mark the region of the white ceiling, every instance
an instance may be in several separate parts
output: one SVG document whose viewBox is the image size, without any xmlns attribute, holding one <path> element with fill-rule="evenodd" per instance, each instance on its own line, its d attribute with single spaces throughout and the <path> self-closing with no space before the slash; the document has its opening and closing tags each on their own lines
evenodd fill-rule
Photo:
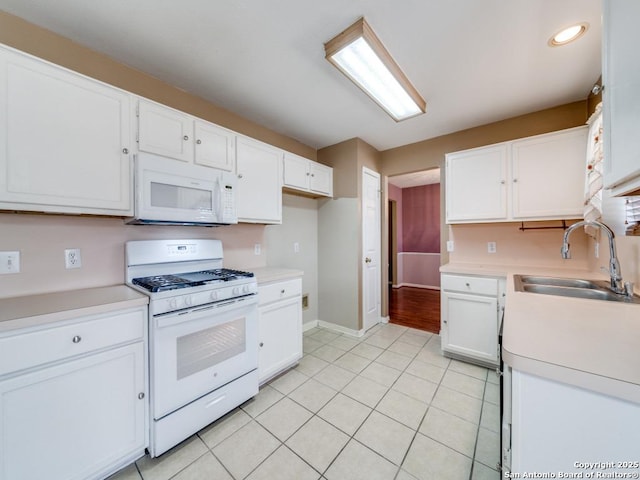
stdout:
<svg viewBox="0 0 640 480">
<path fill-rule="evenodd" d="M 416 172 L 388 177 L 388 182 L 393 185 L 400 188 L 409 188 L 413 187 L 440 183 L 440 169 L 438 168 Z"/>
<path fill-rule="evenodd" d="M 600 75 L 601 0 L 357 0 L 107 0 L 0 0 L 1 9 L 51 30 L 283 134 L 317 149 L 359 136 L 380 151 L 483 124 L 585 98 Z M 398 124 L 324 59 L 323 44 L 360 17 L 364 16 L 428 103 L 426 114 Z M 563 26 L 582 21 L 590 23 L 590 29 L 580 41 L 560 48 L 547 47 L 547 39 Z"/>
</svg>

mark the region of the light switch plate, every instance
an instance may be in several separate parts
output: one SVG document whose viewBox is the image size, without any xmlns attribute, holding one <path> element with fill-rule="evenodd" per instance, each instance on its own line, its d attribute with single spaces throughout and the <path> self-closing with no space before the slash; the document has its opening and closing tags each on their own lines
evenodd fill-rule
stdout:
<svg viewBox="0 0 640 480">
<path fill-rule="evenodd" d="M 454 250 L 454 243 L 452 240 L 448 240 L 446 243 L 446 246 L 447 252 L 453 252 Z"/>
<path fill-rule="evenodd" d="M 496 242 L 488 242 L 487 245 L 487 251 L 492 254 L 496 253 L 497 249 Z"/>
<path fill-rule="evenodd" d="M 20 272 L 20 251 L 2 251 L 0 254 L 0 274 L 14 274 Z"/>
</svg>

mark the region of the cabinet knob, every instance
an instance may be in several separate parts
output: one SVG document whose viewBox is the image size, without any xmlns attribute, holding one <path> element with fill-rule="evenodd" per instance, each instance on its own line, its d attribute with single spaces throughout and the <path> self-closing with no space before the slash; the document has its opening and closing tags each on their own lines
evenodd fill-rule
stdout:
<svg viewBox="0 0 640 480">
<path fill-rule="evenodd" d="M 311 174 L 312 177 L 315 177 L 315 174 Z"/>
<path fill-rule="evenodd" d="M 186 141 L 190 139 L 189 138 L 188 135 L 186 135 L 182 138 Z"/>
<path fill-rule="evenodd" d="M 467 283 L 465 283 L 466 287 L 470 287 L 470 285 L 467 281 Z"/>
<path fill-rule="evenodd" d="M 76 343 L 80 343 L 82 339 L 80 336 L 77 335 L 72 338 L 72 342 L 78 344 Z"/>
<path fill-rule="evenodd" d="M 308 172 L 305 174 L 308 176 L 310 176 L 310 173 Z"/>
<path fill-rule="evenodd" d="M 514 178 L 513 181 L 513 183 L 517 183 L 518 179 L 517 181 L 517 178 Z"/>
<path fill-rule="evenodd" d="M 138 399 L 142 400 L 143 398 L 144 400 L 145 394 L 144 392 L 140 392 L 138 395 Z"/>
<path fill-rule="evenodd" d="M 196 142 L 198 145 L 202 143 L 203 142 L 199 139 L 197 139 Z"/>
<path fill-rule="evenodd" d="M 243 178 L 243 174 L 238 174 L 238 178 L 241 178 L 239 179 Z"/>
<path fill-rule="evenodd" d="M 128 154 L 129 152 L 128 148 L 123 148 L 122 152 L 125 154 Z"/>
<path fill-rule="evenodd" d="M 264 343 L 262 342 L 260 342 L 259 346 L 262 347 L 264 346 Z"/>
<path fill-rule="evenodd" d="M 282 289 L 281 292 L 281 294 L 285 294 L 285 289 Z"/>
<path fill-rule="evenodd" d="M 372 260 L 370 259 L 372 258 L 366 257 L 365 259 L 365 263 L 371 263 Z"/>
<path fill-rule="evenodd" d="M 501 183 L 503 185 L 506 183 L 505 180 L 501 180 L 500 184 Z"/>
</svg>

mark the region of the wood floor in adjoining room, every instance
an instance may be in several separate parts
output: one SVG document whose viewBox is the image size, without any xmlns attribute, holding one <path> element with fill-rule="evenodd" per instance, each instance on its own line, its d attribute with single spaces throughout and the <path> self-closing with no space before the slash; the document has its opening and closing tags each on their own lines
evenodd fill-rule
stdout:
<svg viewBox="0 0 640 480">
<path fill-rule="evenodd" d="M 391 288 L 389 298 L 389 313 L 390 323 L 401 325 L 426 331 L 437 334 L 440 332 L 440 291 L 436 290 L 411 287 L 402 287 L 398 288 Z"/>
</svg>

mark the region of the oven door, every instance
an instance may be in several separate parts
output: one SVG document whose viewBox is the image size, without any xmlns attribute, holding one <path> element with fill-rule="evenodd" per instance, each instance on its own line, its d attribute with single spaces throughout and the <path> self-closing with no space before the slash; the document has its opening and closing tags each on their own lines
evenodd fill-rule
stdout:
<svg viewBox="0 0 640 480">
<path fill-rule="evenodd" d="M 157 420 L 210 392 L 257 368 L 258 350 L 257 325 L 257 295 L 253 295 L 156 316 L 151 319 L 150 335 L 151 339 L 150 360 L 151 371 L 150 380 L 153 417 Z"/>
</svg>

